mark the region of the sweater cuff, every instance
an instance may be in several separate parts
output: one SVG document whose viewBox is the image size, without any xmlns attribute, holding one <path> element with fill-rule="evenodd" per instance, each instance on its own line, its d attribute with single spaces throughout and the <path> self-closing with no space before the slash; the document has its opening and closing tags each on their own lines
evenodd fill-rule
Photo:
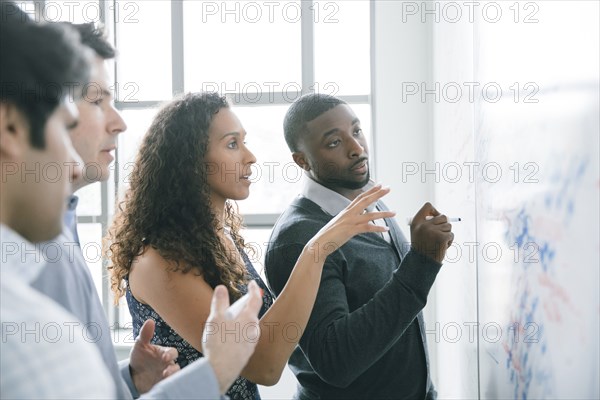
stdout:
<svg viewBox="0 0 600 400">
<path fill-rule="evenodd" d="M 140 395 L 135 386 L 132 379 L 130 367 L 129 363 L 129 359 L 126 359 L 119 362 L 119 367 L 121 375 L 129 390 L 133 398 L 136 399 L 140 397 Z"/>
<path fill-rule="evenodd" d="M 406 255 L 399 269 L 396 274 L 402 283 L 414 290 L 418 294 L 422 295 L 425 303 L 429 292 L 441 268 L 442 264 L 412 249 Z"/>
</svg>

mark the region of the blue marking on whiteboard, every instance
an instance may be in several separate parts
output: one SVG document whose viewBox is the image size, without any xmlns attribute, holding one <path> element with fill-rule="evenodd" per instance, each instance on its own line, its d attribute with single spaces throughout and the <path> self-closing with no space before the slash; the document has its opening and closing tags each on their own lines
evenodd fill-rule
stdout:
<svg viewBox="0 0 600 400">
<path fill-rule="evenodd" d="M 530 312 L 528 313 L 526 313 L 526 317 L 525 320 L 526 324 L 534 323 L 533 320 L 533 316 L 536 310 L 539 301 L 539 297 L 535 297 L 532 303 Z"/>
<path fill-rule="evenodd" d="M 577 169 L 575 177 L 578 178 L 582 177 L 585 172 L 587 168 L 588 161 L 587 159 L 581 161 L 578 169 Z"/>
<path fill-rule="evenodd" d="M 567 207 L 567 211 L 570 217 L 571 216 L 573 215 L 574 208 L 574 204 L 572 200 L 569 200 Z"/>
<path fill-rule="evenodd" d="M 557 166 L 557 171 L 548 171 L 547 191 L 531 198 L 516 209 L 508 210 L 505 215 L 508 222 L 504 237 L 507 243 L 525 251 L 515 265 L 515 277 L 516 289 L 514 296 L 516 303 L 511 312 L 510 319 L 511 323 L 519 324 L 524 335 L 523 339 L 505 342 L 505 359 L 498 363 L 504 366 L 506 374 L 513 386 L 513 399 L 542 398 L 555 398 L 555 373 L 551 361 L 553 350 L 548 341 L 545 331 L 553 320 L 547 321 L 548 313 L 556 313 L 545 291 L 538 293 L 538 288 L 544 287 L 545 283 L 555 275 L 557 255 L 560 247 L 556 247 L 555 239 L 563 239 L 554 228 L 560 225 L 567 226 L 573 222 L 572 216 L 581 207 L 579 194 L 582 181 L 588 173 L 589 159 L 579 159 L 573 158 L 561 166 Z M 536 247 L 532 253 L 532 245 Z M 552 284 L 560 285 L 558 281 Z"/>
</svg>

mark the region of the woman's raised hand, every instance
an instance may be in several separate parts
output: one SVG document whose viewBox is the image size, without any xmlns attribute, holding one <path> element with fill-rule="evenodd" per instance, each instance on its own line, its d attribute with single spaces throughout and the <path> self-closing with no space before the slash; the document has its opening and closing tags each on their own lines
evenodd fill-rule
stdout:
<svg viewBox="0 0 600 400">
<path fill-rule="evenodd" d="M 396 216 L 394 211 L 377 211 L 369 212 L 365 209 L 390 192 L 389 188 L 384 188 L 379 184 L 358 196 L 342 211 L 336 216 L 315 235 L 306 245 L 306 249 L 314 254 L 315 260 L 324 261 L 327 256 L 331 254 L 353 237 L 358 234 L 370 232 L 385 232 L 390 229 L 386 226 L 379 226 L 370 222 L 378 219 Z"/>
</svg>

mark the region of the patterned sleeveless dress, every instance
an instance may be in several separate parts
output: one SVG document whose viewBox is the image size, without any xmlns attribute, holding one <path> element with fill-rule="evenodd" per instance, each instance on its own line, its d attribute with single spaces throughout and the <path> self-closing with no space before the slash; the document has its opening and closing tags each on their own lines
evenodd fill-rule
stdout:
<svg viewBox="0 0 600 400">
<path fill-rule="evenodd" d="M 184 339 L 175 332 L 150 306 L 138 302 L 132 294 L 129 285 L 128 280 L 126 278 L 127 286 L 126 297 L 130 313 L 132 317 L 134 338 L 138 335 L 144 322 L 148 319 L 153 319 L 156 324 L 155 332 L 152 339 L 152 343 L 163 346 L 175 347 L 178 351 L 179 355 L 176 361 L 182 368 L 203 356 Z M 260 400 L 260 395 L 256 384 L 240 376 L 235 381 L 227 393 L 231 400 Z M 245 264 L 250 279 L 255 280 L 264 292 L 263 299 L 263 304 L 259 314 L 260 319 L 273 303 L 273 297 L 269 290 L 256 271 L 246 253 L 242 250 L 239 251 Z M 245 286 L 242 291 L 244 293 L 248 290 Z"/>
</svg>

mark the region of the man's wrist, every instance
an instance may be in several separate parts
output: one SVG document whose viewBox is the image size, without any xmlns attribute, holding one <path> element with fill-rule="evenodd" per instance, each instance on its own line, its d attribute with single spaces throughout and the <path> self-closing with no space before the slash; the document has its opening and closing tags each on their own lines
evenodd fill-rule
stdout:
<svg viewBox="0 0 600 400">
<path fill-rule="evenodd" d="M 237 376 L 233 377 L 229 376 L 230 374 L 230 369 L 226 366 L 219 362 L 207 356 L 205 357 L 212 369 L 216 378 L 217 382 L 219 386 L 219 391 L 221 395 L 224 395 L 235 380 Z"/>
<path fill-rule="evenodd" d="M 135 389 L 135 390 L 139 392 L 137 383 L 136 381 L 137 375 L 131 365 L 130 363 L 128 366 L 131 379 L 133 386 Z"/>
<path fill-rule="evenodd" d="M 437 263 L 441 266 L 443 263 L 443 257 L 442 255 L 441 260 L 437 260 L 440 258 L 439 250 L 439 246 L 432 250 L 430 248 L 428 252 L 427 249 L 422 248 L 418 248 L 413 245 L 411 245 L 411 251 L 412 251 L 422 257 L 423 257 L 431 262 Z"/>
<path fill-rule="evenodd" d="M 129 359 L 119 361 L 119 367 L 121 376 L 131 394 L 133 399 L 136 399 L 140 397 L 139 391 L 138 391 L 136 386 L 133 381 L 132 373 L 132 369 L 129 362 Z"/>
</svg>

